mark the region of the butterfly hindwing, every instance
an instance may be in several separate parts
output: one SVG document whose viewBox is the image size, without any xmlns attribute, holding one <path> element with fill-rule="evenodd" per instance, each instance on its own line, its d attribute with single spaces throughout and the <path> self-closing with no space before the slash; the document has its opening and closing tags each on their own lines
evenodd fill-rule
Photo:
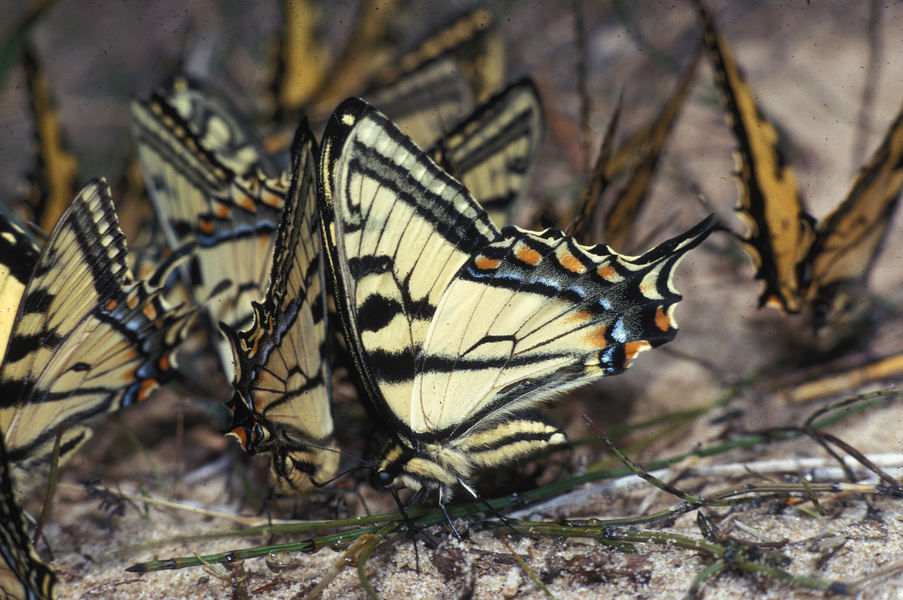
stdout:
<svg viewBox="0 0 903 600">
<path fill-rule="evenodd" d="M 124 237 L 120 231 L 106 181 L 96 179 L 79 194 L 52 232 L 35 265 L 23 293 L 0 371 L 0 424 L 18 483 L 23 488 L 44 478 L 58 430 L 67 425 L 61 437 L 61 458 L 66 458 L 90 435 L 85 420 L 145 398 L 163 380 L 171 376 L 176 366 L 174 353 L 192 311 L 172 307 L 161 298 L 162 289 L 134 281 L 129 269 Z"/>
<path fill-rule="evenodd" d="M 673 267 L 708 234 L 708 221 L 636 258 L 617 255 L 605 246 L 584 247 L 552 228 L 539 234 L 508 226 L 500 232 L 464 187 L 435 164 L 383 115 L 360 100 L 350 99 L 337 108 L 324 135 L 320 166 L 320 208 L 346 336 L 373 408 L 395 441 L 383 457 L 380 476 L 383 486 L 439 489 L 443 504 L 455 482 L 465 480 L 475 468 L 507 463 L 545 445 L 563 443 L 563 436 L 555 425 L 531 417 L 531 411 L 560 391 L 600 376 L 620 372 L 638 352 L 668 341 L 677 333 L 672 310 L 680 298 L 670 281 Z"/>
<path fill-rule="evenodd" d="M 0 597 L 11 600 L 50 600 L 55 597 L 56 575 L 50 566 L 43 562 L 37 555 L 28 535 L 23 512 L 16 498 L 9 458 L 4 441 L 0 435 Z"/>
<path fill-rule="evenodd" d="M 520 211 L 543 137 L 544 120 L 541 106 L 535 86 L 529 79 L 523 79 L 509 86 L 476 109 L 471 115 L 433 145 L 427 152 L 431 159 L 464 185 L 489 215 L 493 222 L 501 226 L 514 223 Z"/>
<path fill-rule="evenodd" d="M 270 453 L 273 475 L 285 492 L 306 493 L 312 489 L 310 481 L 325 481 L 333 476 L 338 464 L 338 454 L 324 447 L 331 445 L 333 422 L 330 412 L 331 376 L 327 353 L 325 268 L 316 202 L 315 158 L 316 152 L 313 136 L 305 121 L 299 128 L 293 147 L 292 181 L 276 239 L 274 261 L 266 297 L 262 303 L 253 303 L 254 319 L 250 329 L 237 333 L 227 326 L 223 326 L 235 354 L 234 395 L 228 405 L 233 411 L 232 433 L 249 453 Z"/>
</svg>

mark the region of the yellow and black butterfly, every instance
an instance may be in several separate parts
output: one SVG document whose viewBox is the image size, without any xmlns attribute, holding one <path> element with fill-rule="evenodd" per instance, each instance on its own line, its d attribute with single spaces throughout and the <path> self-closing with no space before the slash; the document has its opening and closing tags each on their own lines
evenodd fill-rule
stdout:
<svg viewBox="0 0 903 600">
<path fill-rule="evenodd" d="M 532 174 L 533 167 L 543 139 L 544 119 L 541 104 L 535 87 L 531 80 L 523 79 L 510 85 L 481 105 L 469 116 L 427 150 L 429 157 L 465 186 L 499 227 L 515 223 L 524 201 Z"/>
<path fill-rule="evenodd" d="M 58 111 L 55 107 L 50 82 L 34 49 L 27 45 L 23 49 L 22 58 L 34 124 L 34 132 L 37 144 L 36 166 L 29 176 L 30 188 L 28 197 L 24 203 L 27 207 L 28 219 L 36 223 L 43 231 L 50 231 L 63 213 L 78 189 L 79 164 L 63 134 Z"/>
<path fill-rule="evenodd" d="M 312 491 L 312 482 L 322 482 L 333 477 L 338 465 L 338 454 L 332 445 L 333 423 L 330 412 L 331 374 L 327 351 L 327 312 L 324 262 L 316 202 L 315 141 L 305 121 L 298 129 L 292 151 L 292 179 L 276 239 L 274 261 L 266 296 L 262 303 L 253 302 L 253 324 L 240 333 L 225 324 L 221 326 L 233 349 L 235 369 L 232 398 L 227 405 L 233 412 L 231 432 L 249 454 L 263 453 L 271 455 L 271 471 L 283 490 L 290 493 L 303 494 Z"/>
<path fill-rule="evenodd" d="M 391 67 L 381 71 L 361 97 L 378 107 L 421 147 L 429 146 L 471 111 L 476 104 L 486 100 L 501 87 L 504 77 L 504 58 L 501 40 L 494 28 L 494 20 L 491 12 L 483 7 L 468 12 L 430 35 L 413 50 L 398 58 Z"/>
<path fill-rule="evenodd" d="M 805 310 L 811 313 L 816 327 L 825 323 L 832 315 L 842 311 L 851 291 L 861 290 L 886 235 L 890 218 L 898 203 L 903 182 L 903 110 L 897 116 L 880 146 L 859 173 L 846 197 L 834 211 L 818 224 L 804 209 L 793 169 L 786 164 L 778 148 L 778 132 L 758 109 L 753 92 L 734 62 L 727 41 L 717 30 L 711 16 L 697 0 L 696 5 L 709 55 L 732 130 L 739 145 L 737 156 L 741 194 L 737 211 L 749 231 L 741 241 L 757 269 L 756 276 L 764 285 L 758 302 L 793 313 Z"/>
<path fill-rule="evenodd" d="M 29 537 L 23 512 L 16 499 L 8 454 L 2 436 L 0 436 L 0 560 L 0 596 L 6 600 L 50 600 L 55 597 L 56 575 L 51 567 L 42 561 L 37 555 Z"/>
<path fill-rule="evenodd" d="M 273 100 L 277 120 L 284 122 L 303 112 L 314 115 L 330 114 L 337 102 L 351 94 L 358 94 L 380 108 L 420 145 L 426 148 L 473 110 L 475 105 L 485 101 L 502 87 L 504 80 L 504 47 L 491 12 L 484 8 L 475 8 L 460 15 L 431 32 L 415 47 L 387 61 L 388 27 L 392 22 L 393 7 L 384 3 L 364 2 L 354 32 L 336 60 L 332 62 L 315 38 L 316 16 L 302 6 L 286 3 L 279 62 L 271 88 L 276 96 Z"/>
<path fill-rule="evenodd" d="M 0 426 L 13 469 L 16 489 L 22 492 L 46 479 L 56 438 L 60 434 L 60 460 L 68 459 L 91 434 L 85 420 L 143 399 L 159 384 L 173 375 L 176 367 L 174 353 L 193 311 L 165 303 L 159 283 L 172 268 L 164 264 L 148 283 L 134 280 L 129 269 L 125 240 L 120 230 L 106 181 L 95 180 L 82 190 L 59 221 L 35 260 L 33 244 L 22 237 L 22 230 L 7 222 L 3 223 L 2 287 L 5 314 L 15 313 L 3 335 L 4 358 L 0 370 Z M 20 260 L 34 263 L 27 277 L 14 266 Z"/>
<path fill-rule="evenodd" d="M 537 234 L 511 226 L 500 231 L 463 186 L 435 164 L 381 113 L 360 99 L 350 99 L 341 104 L 326 127 L 321 150 L 318 185 L 318 201 L 337 302 L 349 346 L 370 407 L 392 439 L 379 461 L 373 481 L 383 489 L 413 488 L 412 503 L 437 490 L 443 508 L 458 484 L 477 496 L 467 481 L 477 469 L 498 467 L 541 449 L 567 443 L 562 429 L 534 410 L 564 391 L 603 376 L 622 372 L 637 353 L 670 341 L 677 332 L 673 312 L 680 297 L 672 285 L 672 271 L 684 255 L 707 237 L 711 219 L 636 258 L 617 255 L 605 246 L 583 247 L 553 228 Z"/>
<path fill-rule="evenodd" d="M 250 325 L 252 314 L 250 301 L 262 301 L 272 264 L 273 245 L 288 186 L 288 174 L 282 173 L 272 178 L 265 169 L 276 169 L 267 165 L 252 135 L 240 127 L 240 119 L 221 104 L 207 98 L 202 90 L 192 87 L 185 89 L 177 88 L 169 95 L 155 94 L 149 101 L 132 103 L 133 129 L 151 197 L 169 245 L 175 250 L 187 243 L 198 244 L 188 264 L 188 278 L 196 304 L 206 309 L 223 368 L 228 377 L 232 377 L 232 354 L 228 342 L 213 328 L 222 321 L 234 329 L 243 329 Z"/>
</svg>

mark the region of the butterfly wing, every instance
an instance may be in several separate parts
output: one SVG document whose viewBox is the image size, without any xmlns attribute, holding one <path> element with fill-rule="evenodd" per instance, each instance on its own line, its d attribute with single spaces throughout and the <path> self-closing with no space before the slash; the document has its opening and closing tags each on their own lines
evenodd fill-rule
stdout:
<svg viewBox="0 0 903 600">
<path fill-rule="evenodd" d="M 281 174 L 273 158 L 264 151 L 263 144 L 239 109 L 217 90 L 211 86 L 184 76 L 176 76 L 164 96 L 167 103 L 174 108 L 197 139 L 200 146 L 213 153 L 222 164 L 239 176 L 250 176 L 260 169 L 267 178 L 278 178 Z"/>
<path fill-rule="evenodd" d="M 737 212 L 746 225 L 748 233 L 743 245 L 757 269 L 756 277 L 764 283 L 759 300 L 760 305 L 768 304 L 792 313 L 801 310 L 800 281 L 797 267 L 806 256 L 815 239 L 814 220 L 803 208 L 794 171 L 785 164 L 777 146 L 778 134 L 773 125 L 764 117 L 756 104 L 754 95 L 734 62 L 727 42 L 717 30 L 711 16 L 697 0 L 695 4 L 703 31 L 703 36 L 715 74 L 722 101 L 728 112 L 728 120 L 739 146 L 736 156 L 741 193 Z"/>
<path fill-rule="evenodd" d="M 401 129 L 421 147 L 429 146 L 468 114 L 476 103 L 489 98 L 502 85 L 504 69 L 504 56 L 501 40 L 494 28 L 494 18 L 487 9 L 479 8 L 466 13 L 430 35 L 414 49 L 398 58 L 392 66 L 380 72 L 362 97 L 391 117 Z"/>
<path fill-rule="evenodd" d="M 91 433 L 83 421 L 143 399 L 161 382 L 171 377 L 176 366 L 174 352 L 192 311 L 169 306 L 162 298 L 163 290 L 133 280 L 128 265 L 124 236 L 119 229 L 108 186 L 104 180 L 94 180 L 78 195 L 52 232 L 37 261 L 20 302 L 0 372 L 0 424 L 18 483 L 23 489 L 45 477 L 58 429 L 67 425 L 61 440 L 61 459 L 68 457 Z"/>
<path fill-rule="evenodd" d="M 23 512 L 16 499 L 9 459 L 5 444 L 0 435 L 0 592 L 3 598 L 13 600 L 49 600 L 54 598 L 57 579 L 53 570 L 37 556 L 27 532 Z"/>
<path fill-rule="evenodd" d="M 348 342 L 369 393 L 380 416 L 405 428 L 410 421 L 410 400 L 413 387 L 415 357 L 419 355 L 438 302 L 457 272 L 478 248 L 501 238 L 500 232 L 464 188 L 439 168 L 381 114 L 362 101 L 352 99 L 340 105 L 327 127 L 321 152 L 319 181 L 321 212 L 325 234 L 324 240 L 337 286 L 337 302 L 345 307 L 341 312 Z"/>
<path fill-rule="evenodd" d="M 544 118 L 536 88 L 530 79 L 523 79 L 511 85 L 479 107 L 471 115 L 433 145 L 427 152 L 431 159 L 464 185 L 489 215 L 493 222 L 501 226 L 514 223 L 525 199 L 533 168 L 543 137 Z"/>
<path fill-rule="evenodd" d="M 242 329 L 250 325 L 252 313 L 250 301 L 262 300 L 269 275 L 275 237 L 288 185 L 287 175 L 274 179 L 268 178 L 261 169 L 248 169 L 248 175 L 240 175 L 220 161 L 220 155 L 207 149 L 192 127 L 164 97 L 156 95 L 148 103 L 136 102 L 132 105 L 133 127 L 152 200 L 170 246 L 175 250 L 187 243 L 198 244 L 188 270 L 194 301 L 208 311 L 211 325 L 222 322 L 236 329 Z M 217 331 L 211 334 L 216 341 L 223 368 L 232 377 L 232 354 L 228 343 Z M 211 123 L 216 119 L 209 117 L 204 122 Z M 210 125 L 207 129 L 224 129 Z"/>
<path fill-rule="evenodd" d="M 235 355 L 234 395 L 228 405 L 233 411 L 232 432 L 249 454 L 261 452 L 271 454 L 272 473 L 286 492 L 305 493 L 312 489 L 310 480 L 325 481 L 333 476 L 338 464 L 338 454 L 323 448 L 331 443 L 333 424 L 330 412 L 331 378 L 327 353 L 325 269 L 316 203 L 315 145 L 313 136 L 305 121 L 299 128 L 293 147 L 292 181 L 276 240 L 274 262 L 266 297 L 262 304 L 254 303 L 254 320 L 250 328 L 239 333 L 224 325 Z"/>
<path fill-rule="evenodd" d="M 37 239 L 20 225 L 11 212 L 0 205 L 0 356 L 5 352 L 22 296 L 40 252 L 40 245 Z"/>
<path fill-rule="evenodd" d="M 873 262 L 885 238 L 890 220 L 899 201 L 903 178 L 903 109 L 889 128 L 883 142 L 857 176 L 848 195 L 840 205 L 818 225 L 816 239 L 805 262 L 809 269 L 803 276 L 804 295 L 811 299 L 821 295 L 822 302 L 831 302 L 825 295 L 831 295 L 836 287 L 861 282 L 867 277 Z"/>
<path fill-rule="evenodd" d="M 425 441 L 446 439 L 499 422 L 503 415 L 537 406 L 554 393 L 596 377 L 621 371 L 636 353 L 672 339 L 676 331 L 672 308 L 680 298 L 670 281 L 673 268 L 710 231 L 708 221 L 638 257 L 622 257 L 604 246 L 583 247 L 554 229 L 538 234 L 510 227 L 500 233 L 464 187 L 439 168 L 381 113 L 353 98 L 338 108 L 325 133 L 320 176 L 321 214 L 348 339 L 376 412 L 403 437 Z"/>
</svg>

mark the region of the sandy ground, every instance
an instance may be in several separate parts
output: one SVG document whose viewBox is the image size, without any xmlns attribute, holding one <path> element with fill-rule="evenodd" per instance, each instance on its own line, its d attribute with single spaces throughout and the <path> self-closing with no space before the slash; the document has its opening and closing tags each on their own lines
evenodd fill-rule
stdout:
<svg viewBox="0 0 903 600">
<path fill-rule="evenodd" d="M 805 357 L 797 344 L 799 321 L 756 307 L 758 288 L 749 265 L 728 235 L 715 235 L 681 265 L 675 280 L 685 299 L 677 312 L 682 331 L 673 344 L 642 356 L 627 374 L 598 383 L 555 406 L 554 415 L 575 439 L 589 434 L 579 415 L 587 413 L 604 429 L 702 405 L 739 381 L 751 382 L 727 405 L 631 457 L 640 463 L 720 441 L 726 432 L 798 424 L 819 407 L 836 398 L 893 385 L 902 378 L 847 388 L 842 394 L 805 405 L 789 402 L 785 377 L 801 383 L 826 365 L 799 366 Z M 858 167 L 874 149 L 903 102 L 902 4 L 881 5 L 876 22 L 865 5 L 840 2 L 708 3 L 767 112 L 779 124 L 810 212 L 822 218 L 842 199 Z M 277 5 L 247 9 L 235 2 L 80 3 L 61 1 L 35 29 L 35 41 L 57 92 L 63 123 L 81 161 L 85 179 L 102 174 L 114 180 L 128 157 L 128 99 L 157 87 L 178 61 L 234 91 L 235 99 L 250 107 L 263 83 L 265 42 L 280 26 Z M 699 552 L 657 545 L 638 545 L 636 554 L 619 554 L 594 541 L 521 537 L 461 520 L 464 541 L 456 541 L 446 526 L 429 529 L 438 550 L 401 538 L 371 557 L 366 570 L 382 598 L 538 598 L 546 596 L 514 562 L 509 545 L 542 577 L 554 597 L 682 598 L 695 576 L 714 562 Z M 107 554 L 149 540 L 235 528 L 234 522 L 193 511 L 126 506 L 121 516 L 113 516 L 79 486 L 61 488 L 45 533 L 61 580 L 60 598 L 231 598 L 231 585 L 198 568 L 134 576 L 122 570 L 137 561 L 209 553 L 264 544 L 269 539 L 231 539 L 166 545 L 119 560 L 103 561 Z M 903 591 L 903 509 L 898 499 L 836 493 L 821 498 L 828 515 L 816 518 L 776 500 L 737 510 L 721 523 L 722 533 L 746 540 L 781 542 L 791 573 L 861 584 L 861 598 L 898 598 Z M 623 132 L 649 119 L 677 81 L 677 69 L 689 60 L 699 35 L 689 3 L 644 2 L 620 16 L 610 5 L 585 4 L 593 149 L 597 146 L 621 91 L 624 95 Z M 235 446 L 217 434 L 227 421 L 218 404 L 230 392 L 214 382 L 208 396 L 169 389 L 124 418 L 125 426 L 136 433 L 176 501 L 266 521 L 251 505 L 235 472 L 249 474 L 256 495 L 268 493 L 263 464 L 245 460 Z M 738 194 L 731 178 L 733 140 L 725 124 L 707 63 L 703 62 L 660 169 L 649 204 L 636 228 L 637 249 L 682 231 L 708 213 L 698 195 L 734 230 L 743 230 L 732 210 Z M 510 76 L 528 73 L 537 79 L 547 111 L 558 120 L 549 131 L 532 191 L 534 203 L 563 202 L 577 194 L 580 178 L 579 142 L 568 131 L 577 131 L 576 54 L 572 12 L 553 3 L 504 2 L 495 7 L 507 46 Z M 147 462 L 114 424 L 105 424 L 63 479 L 68 485 L 93 475 L 111 489 L 163 497 Z M 902 352 L 900 306 L 903 296 L 901 218 L 897 213 L 887 243 L 871 274 L 868 291 L 879 299 L 881 326 L 860 348 L 850 348 L 840 367 Z M 751 480 L 750 476 L 701 470 L 712 465 L 745 465 L 776 481 L 805 472 L 796 463 L 770 471 L 762 460 L 826 459 L 824 451 L 807 439 L 739 451 L 680 466 L 697 470 L 680 478 L 682 488 L 701 494 Z M 603 518 L 649 512 L 674 504 L 676 500 L 637 482 L 624 488 L 580 490 L 534 512 L 532 518 Z M 30 137 L 22 75 L 14 69 L 0 93 L 0 197 L 18 198 Z M 313 555 L 292 554 L 288 569 L 276 573 L 260 559 L 243 562 L 251 598 L 301 598 L 339 562 L 343 553 L 328 549 Z M 866 454 L 895 454 L 903 450 L 901 404 L 891 402 L 830 430 Z M 705 584 L 705 598 L 807 598 L 815 594 L 762 578 L 727 572 Z M 439 23 L 457 3 L 437 3 L 399 16 L 398 36 L 406 41 L 426 23 Z M 298 504 L 274 503 L 273 517 L 330 518 L 336 498 L 327 496 Z M 345 514 L 363 512 L 355 487 L 373 512 L 391 510 L 391 503 L 352 479 L 342 484 Z M 355 569 L 343 570 L 323 593 L 323 598 L 365 598 Z M 340 399 L 337 420 L 348 423 L 350 448 L 367 451 L 355 438 L 365 427 L 354 404 Z M 327 32 L 339 40 L 353 21 L 355 4 L 340 5 Z M 8 32 L 21 8 L 9 0 L 0 3 L 0 30 Z M 571 464 L 606 454 L 598 445 L 556 459 Z M 666 528 L 699 537 L 694 513 Z M 889 455 L 888 468 L 901 463 Z"/>
</svg>

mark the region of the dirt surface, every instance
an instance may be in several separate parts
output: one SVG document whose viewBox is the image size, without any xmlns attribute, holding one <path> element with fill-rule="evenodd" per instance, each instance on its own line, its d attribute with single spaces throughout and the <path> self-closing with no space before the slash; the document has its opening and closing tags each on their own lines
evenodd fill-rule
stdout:
<svg viewBox="0 0 903 600">
<path fill-rule="evenodd" d="M 230 583 L 198 568 L 135 576 L 123 570 L 138 561 L 203 554 L 301 539 L 306 535 L 170 543 L 111 561 L 110 553 L 152 540 L 238 528 L 236 521 L 204 511 L 242 516 L 242 524 L 267 522 L 252 500 L 268 494 L 264 461 L 248 461 L 234 443 L 218 434 L 229 421 L 219 402 L 229 397 L 228 387 L 215 380 L 163 391 L 122 418 L 149 454 L 145 458 L 119 425 L 105 423 L 65 475 L 45 533 L 61 583 L 59 598 L 236 598 Z M 588 435 L 583 413 L 605 429 L 703 405 L 738 383 L 744 383 L 729 403 L 669 435 L 630 456 L 640 464 L 718 442 L 739 431 L 799 424 L 826 403 L 869 390 L 893 388 L 903 377 L 854 385 L 805 405 L 790 400 L 795 385 L 819 374 L 902 352 L 903 240 L 899 211 L 867 285 L 881 326 L 834 362 L 814 361 L 800 343 L 801 320 L 756 307 L 759 285 L 734 239 L 718 233 L 682 263 L 674 280 L 685 298 L 676 313 L 682 330 L 675 342 L 640 357 L 630 371 L 577 392 L 550 409 L 574 440 Z M 896 3 L 707 2 L 767 113 L 778 123 L 810 212 L 821 219 L 844 197 L 859 166 L 869 157 L 903 103 L 903 5 Z M 34 41 L 54 87 L 65 129 L 82 164 L 84 179 L 104 175 L 115 181 L 129 156 L 128 101 L 161 85 L 177 63 L 227 89 L 235 101 L 252 113 L 265 83 L 264 56 L 281 23 L 277 4 L 247 9 L 241 2 L 76 2 L 60 0 L 34 29 Z M 483 528 L 478 521 L 458 520 L 461 542 L 444 525 L 427 530 L 438 549 L 402 536 L 379 548 L 365 568 L 381 598 L 540 598 L 546 595 L 512 556 L 517 553 L 558 599 L 596 597 L 679 598 L 714 560 L 701 552 L 656 544 L 638 544 L 633 554 L 620 553 L 592 540 L 516 536 L 504 528 Z M 723 535 L 756 542 L 777 542 L 791 573 L 860 585 L 860 598 L 898 598 L 903 588 L 903 507 L 898 499 L 840 492 L 819 497 L 826 514 L 816 517 L 777 498 L 736 509 L 710 509 Z M 665 102 L 700 38 L 690 3 L 643 2 L 632 8 L 587 2 L 584 11 L 593 152 L 622 93 L 621 131 L 632 132 Z M 538 83 L 550 123 L 531 194 L 535 206 L 573 202 L 582 176 L 574 17 L 569 4 L 505 2 L 494 7 L 506 45 L 510 78 L 530 73 Z M 688 228 L 713 210 L 735 231 L 744 231 L 732 210 L 738 195 L 732 178 L 734 141 L 724 121 L 708 64 L 703 61 L 658 173 L 649 204 L 637 223 L 632 250 L 642 249 Z M 796 439 L 681 463 L 660 476 L 698 495 L 753 481 L 792 481 L 819 465 L 834 465 L 811 439 Z M 678 501 L 634 478 L 629 484 L 576 490 L 549 505 L 527 509 L 519 518 L 609 518 L 655 512 Z M 0 92 L 0 197 L 20 198 L 31 138 L 22 73 L 14 68 Z M 326 549 L 312 555 L 293 553 L 285 570 L 273 571 L 262 558 L 242 563 L 250 598 L 301 598 L 342 563 L 343 551 Z M 833 427 L 830 431 L 900 477 L 903 405 L 892 401 Z M 339 491 L 296 503 L 280 500 L 269 505 L 273 518 L 325 519 L 393 510 L 392 500 L 371 491 L 362 476 L 341 481 Z M 818 594 L 754 575 L 727 572 L 704 583 L 705 598 L 807 598 Z M 367 425 L 349 390 L 341 387 L 336 412 L 343 449 L 367 456 Z M 398 17 L 399 45 L 465 6 L 439 3 L 402 10 Z M 125 501 L 119 516 L 77 482 L 95 476 L 110 490 L 163 498 L 193 507 L 185 510 Z M 541 481 L 548 482 L 607 454 L 598 444 L 553 458 Z M 346 568 L 325 588 L 322 598 L 366 598 L 355 568 Z M 354 22 L 356 3 L 338 7 L 324 31 L 337 49 Z M 0 2 L 0 30 L 8 32 L 23 9 L 11 1 Z M 694 512 L 663 529 L 700 538 Z"/>
</svg>

